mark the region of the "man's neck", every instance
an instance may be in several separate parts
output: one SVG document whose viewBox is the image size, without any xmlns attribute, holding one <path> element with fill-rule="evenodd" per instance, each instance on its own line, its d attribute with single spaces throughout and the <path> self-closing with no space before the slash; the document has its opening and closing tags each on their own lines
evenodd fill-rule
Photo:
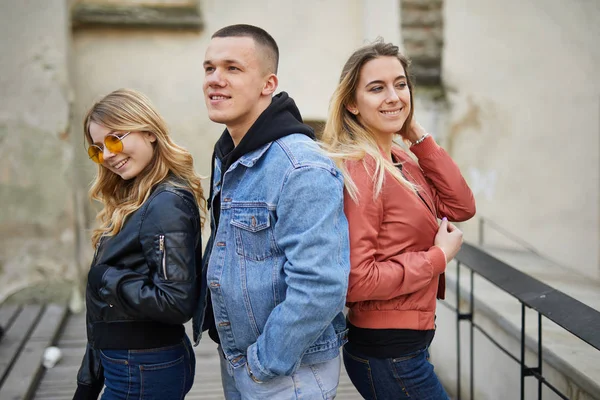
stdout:
<svg viewBox="0 0 600 400">
<path fill-rule="evenodd" d="M 243 122 L 231 126 L 227 125 L 227 129 L 236 148 L 263 112 L 268 108 L 271 103 L 271 98 L 269 98 L 269 102 L 266 102 L 263 107 L 260 107 L 255 113 L 252 118 L 247 118 L 247 120 Z"/>
<path fill-rule="evenodd" d="M 238 127 L 240 126 L 232 127 L 227 127 L 229 133 L 232 139 L 234 146 L 236 148 L 248 131 L 251 124 L 247 127 Z"/>
</svg>

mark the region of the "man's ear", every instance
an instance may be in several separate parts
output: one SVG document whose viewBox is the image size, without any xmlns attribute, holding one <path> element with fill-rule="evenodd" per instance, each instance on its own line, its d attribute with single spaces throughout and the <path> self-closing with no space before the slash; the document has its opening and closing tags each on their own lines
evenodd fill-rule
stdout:
<svg viewBox="0 0 600 400">
<path fill-rule="evenodd" d="M 271 96 L 276 90 L 278 86 L 278 79 L 276 75 L 274 74 L 270 74 L 265 82 L 265 84 L 262 91 L 262 95 L 269 96 Z"/>
</svg>

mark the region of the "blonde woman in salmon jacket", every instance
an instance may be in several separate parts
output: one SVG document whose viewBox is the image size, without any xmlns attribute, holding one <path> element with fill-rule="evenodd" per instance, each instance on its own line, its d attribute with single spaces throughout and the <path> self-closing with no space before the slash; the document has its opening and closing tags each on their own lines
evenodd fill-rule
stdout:
<svg viewBox="0 0 600 400">
<path fill-rule="evenodd" d="M 453 160 L 413 118 L 412 85 L 407 71 L 408 61 L 393 44 L 378 41 L 357 50 L 347 61 L 331 102 L 329 118 L 322 139 L 324 146 L 343 172 L 345 179 L 345 212 L 349 223 L 351 256 L 351 268 L 347 298 L 349 341 L 343 348 L 344 364 L 353 383 L 365 399 L 449 399 L 429 362 L 428 348 L 435 333 L 436 298 L 443 298 L 445 289 L 444 273 L 447 263 L 455 257 L 462 244 L 462 232 L 449 221 L 464 221 L 475 215 L 475 205 L 472 193 Z M 407 142 L 418 163 L 392 141 L 397 138 Z"/>
</svg>

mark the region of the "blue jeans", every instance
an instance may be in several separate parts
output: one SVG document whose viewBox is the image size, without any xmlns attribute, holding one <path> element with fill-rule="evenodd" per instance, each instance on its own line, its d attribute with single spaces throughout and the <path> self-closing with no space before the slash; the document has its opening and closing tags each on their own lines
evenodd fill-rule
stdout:
<svg viewBox="0 0 600 400">
<path fill-rule="evenodd" d="M 318 399 L 329 400 L 335 398 L 339 381 L 340 368 L 340 356 L 326 362 L 309 365 L 301 365 L 295 373 L 290 376 L 278 376 L 262 383 L 256 382 L 248 375 L 247 364 L 234 368 L 225 358 L 219 347 L 221 367 L 221 377 L 225 398 L 227 400 L 297 400 L 304 399 L 309 400 Z"/>
<path fill-rule="evenodd" d="M 183 399 L 192 386 L 195 372 L 195 356 L 189 339 L 186 335 L 181 343 L 176 345 L 154 349 L 142 350 L 100 350 L 100 356 L 105 378 L 105 388 L 101 400 L 136 400 L 140 399 L 149 400 L 172 400 Z"/>
<path fill-rule="evenodd" d="M 406 355 L 402 357 L 384 359 L 365 356 L 353 350 L 351 346 L 345 345 L 343 349 L 343 357 L 346 370 L 353 384 L 364 398 L 370 400 L 414 399 L 423 400 L 450 400 L 436 375 L 433 366 L 429 361 L 429 354 L 427 348 Z"/>
</svg>

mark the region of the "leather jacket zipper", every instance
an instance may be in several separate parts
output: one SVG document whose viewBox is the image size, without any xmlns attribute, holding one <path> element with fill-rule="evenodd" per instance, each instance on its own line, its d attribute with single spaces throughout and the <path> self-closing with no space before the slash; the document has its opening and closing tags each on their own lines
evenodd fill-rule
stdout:
<svg viewBox="0 0 600 400">
<path fill-rule="evenodd" d="M 166 268 L 166 253 L 165 240 L 165 236 L 160 234 L 159 239 L 159 248 L 162 254 L 162 268 L 165 279 L 165 280 L 169 280 L 168 279 Z"/>
</svg>

